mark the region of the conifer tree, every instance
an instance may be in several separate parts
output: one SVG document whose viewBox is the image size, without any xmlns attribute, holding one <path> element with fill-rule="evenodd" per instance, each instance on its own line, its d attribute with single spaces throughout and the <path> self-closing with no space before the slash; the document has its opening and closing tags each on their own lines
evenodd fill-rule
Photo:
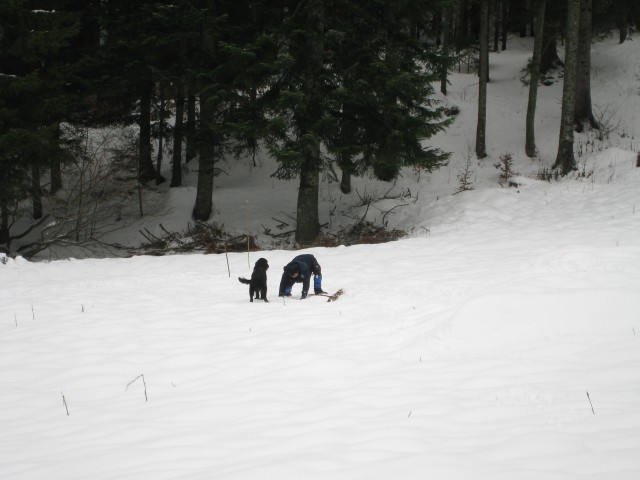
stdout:
<svg viewBox="0 0 640 480">
<path fill-rule="evenodd" d="M 442 65 L 448 61 L 435 46 L 429 45 L 426 41 L 413 35 L 412 23 L 420 25 L 428 32 L 431 28 L 430 18 L 441 2 L 419 1 L 386 2 L 381 14 L 373 23 L 382 40 L 374 51 L 377 58 L 371 62 L 372 74 L 369 78 L 373 87 L 364 116 L 364 161 L 370 165 L 375 176 L 381 180 L 390 181 L 398 176 L 402 167 L 409 166 L 419 170 L 431 171 L 445 163 L 448 156 L 439 150 L 426 147 L 424 142 L 447 125 L 447 121 L 442 120 L 443 110 L 433 101 L 434 84 L 438 81 Z"/>
<path fill-rule="evenodd" d="M 196 131 L 196 139 L 199 155 L 198 184 L 193 216 L 197 220 L 207 220 L 212 212 L 213 179 L 220 171 L 216 164 L 235 146 L 239 148 L 255 148 L 261 126 L 257 94 L 258 86 L 263 85 L 271 70 L 264 58 L 272 49 L 272 38 L 264 33 L 267 24 L 276 21 L 279 2 L 254 2 L 233 0 L 217 1 L 206 1 L 199 4 L 203 16 L 200 25 L 201 34 L 193 67 L 196 80 L 194 88 L 199 98 L 200 116 Z"/>
<path fill-rule="evenodd" d="M 539 70 L 543 74 L 564 64 L 558 54 L 557 43 L 557 38 L 561 29 L 560 26 L 566 20 L 566 2 L 547 2 L 545 13 L 545 22 L 543 36 L 543 42 Z"/>
<path fill-rule="evenodd" d="M 139 128 L 138 157 L 138 176 L 141 183 L 157 179 L 159 174 L 153 164 L 151 143 L 152 129 L 151 125 L 155 83 L 158 79 L 155 70 L 157 63 L 159 51 L 156 47 L 154 33 L 154 10 L 157 3 L 152 0 L 142 0 L 135 2 L 124 0 L 110 0 L 101 3 L 100 27 L 101 31 L 101 48 L 97 51 L 95 67 L 97 89 L 101 105 L 107 107 L 103 112 L 107 121 L 124 123 L 130 120 L 132 109 L 137 108 L 136 118 Z"/>
<path fill-rule="evenodd" d="M 76 34 L 77 22 L 64 11 L 42 8 L 56 6 L 50 3 L 24 0 L 7 0 L 0 3 L 0 208 L 2 216 L 0 227 L 0 242 L 10 242 L 9 217 L 15 205 L 30 195 L 33 200 L 33 216 L 36 220 L 43 215 L 42 204 L 41 173 L 49 168 L 51 159 L 61 159 L 65 154 L 58 133 L 58 125 L 65 116 L 66 108 L 70 102 L 64 90 L 68 77 L 67 65 L 64 64 L 62 52 L 69 46 L 69 40 Z"/>
<path fill-rule="evenodd" d="M 310 0 L 306 2 L 287 2 L 280 30 L 276 34 L 287 39 L 280 52 L 282 64 L 286 67 L 273 87 L 274 97 L 272 130 L 274 134 L 270 145 L 272 154 L 281 162 L 276 175 L 282 178 L 293 178 L 299 175 L 299 187 L 297 209 L 296 242 L 308 242 L 314 240 L 319 232 L 318 191 L 322 159 L 320 155 L 322 139 L 327 126 L 324 122 L 327 112 L 327 103 L 333 89 L 328 70 L 325 31 L 328 24 L 324 0 Z"/>
<path fill-rule="evenodd" d="M 153 35 L 149 37 L 149 41 L 158 52 L 154 67 L 154 75 L 156 79 L 163 87 L 163 92 L 171 92 L 171 97 L 162 102 L 165 109 L 170 108 L 173 100 L 175 119 L 174 127 L 169 132 L 173 137 L 171 186 L 176 187 L 182 185 L 182 153 L 185 134 L 184 119 L 188 85 L 193 84 L 195 72 L 196 55 L 200 33 L 197 28 L 201 23 L 202 12 L 187 0 L 167 1 L 156 1 L 153 13 Z M 158 118 L 158 127 L 164 126 L 162 118 Z M 163 138 L 158 134 L 158 142 Z M 161 151 L 158 155 L 160 161 Z M 158 128 L 158 132 L 164 129 Z"/>
<path fill-rule="evenodd" d="M 441 119 L 442 111 L 433 105 L 431 83 L 439 78 L 440 60 L 435 51 L 415 36 L 415 19 L 425 19 L 433 9 L 435 2 L 330 2 L 316 0 L 302 3 L 293 2 L 282 23 L 281 35 L 286 39 L 280 53 L 285 69 L 272 87 L 275 97 L 270 148 L 281 164 L 276 174 L 282 178 L 300 177 L 297 216 L 296 241 L 301 242 L 313 241 L 319 233 L 318 190 L 320 172 L 327 167 L 327 159 L 321 156 L 322 146 L 336 156 L 346 178 L 342 184 L 343 190 L 348 190 L 348 175 L 370 169 L 377 178 L 388 181 L 396 178 L 403 166 L 413 166 L 420 169 L 434 169 L 446 160 L 446 155 L 436 149 L 425 148 L 422 142 L 445 126 Z"/>
</svg>

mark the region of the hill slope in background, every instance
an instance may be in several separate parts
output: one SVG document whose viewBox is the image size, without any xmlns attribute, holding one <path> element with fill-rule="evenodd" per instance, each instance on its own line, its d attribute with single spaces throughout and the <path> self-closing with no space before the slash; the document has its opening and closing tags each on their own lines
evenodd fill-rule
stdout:
<svg viewBox="0 0 640 480">
<path fill-rule="evenodd" d="M 380 182 L 369 178 L 353 178 L 353 194 L 343 195 L 332 175 L 324 175 L 320 191 L 320 217 L 324 233 L 334 234 L 364 220 L 376 226 L 405 231 L 411 236 L 425 235 L 441 221 L 439 202 L 461 189 L 460 176 L 467 170 L 474 191 L 506 187 L 494 165 L 506 154 L 513 155 L 513 171 L 524 177 L 534 179 L 549 171 L 556 159 L 563 80 L 539 88 L 536 120 L 536 135 L 539 157 L 532 160 L 524 154 L 524 137 L 528 90 L 521 80 L 531 49 L 531 39 L 512 38 L 507 51 L 490 55 L 491 82 L 488 86 L 487 119 L 487 158 L 479 161 L 473 157 L 477 116 L 477 77 L 471 73 L 452 73 L 447 98 L 440 95 L 440 100 L 447 105 L 457 107 L 460 113 L 450 128 L 429 140 L 429 144 L 452 153 L 449 165 L 430 174 L 407 170 L 393 183 Z M 640 49 L 631 41 L 621 45 L 610 39 L 593 45 L 592 62 L 592 100 L 596 116 L 603 124 L 603 132 L 593 131 L 576 136 L 576 148 L 580 170 L 572 177 L 596 174 L 606 177 L 591 181 L 601 181 L 617 173 L 610 168 L 606 149 L 613 148 L 612 155 L 617 156 L 619 151 L 640 152 L 640 127 L 635 114 L 640 109 Z M 232 235 L 253 235 L 261 248 L 291 247 L 295 223 L 298 180 L 286 181 L 270 177 L 277 167 L 265 153 L 258 158 L 258 167 L 254 167 L 251 158 L 220 165 L 225 172 L 215 180 L 213 221 Z M 118 231 L 110 239 L 128 245 L 135 245 L 145 240 L 139 233 L 142 228 L 161 236 L 160 224 L 172 232 L 185 231 L 191 222 L 191 212 L 195 199 L 196 165 L 191 165 L 184 188 L 170 189 L 166 185 L 146 192 L 148 204 L 147 215 L 123 231 Z"/>
</svg>

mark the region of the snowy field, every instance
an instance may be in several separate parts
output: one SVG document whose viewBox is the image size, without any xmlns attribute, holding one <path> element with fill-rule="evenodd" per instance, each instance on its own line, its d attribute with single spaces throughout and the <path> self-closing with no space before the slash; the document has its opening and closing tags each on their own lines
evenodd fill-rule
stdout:
<svg viewBox="0 0 640 480">
<path fill-rule="evenodd" d="M 456 194 L 458 173 L 473 142 L 477 78 L 464 74 L 453 76 L 448 101 L 462 108 L 459 120 L 433 143 L 453 153 L 451 165 L 431 175 L 407 173 L 396 183 L 397 192 L 409 188 L 413 199 L 389 217 L 389 226 L 408 230 L 409 238 L 388 244 L 309 249 L 323 266 L 325 291 L 346 290 L 336 303 L 315 296 L 301 301 L 299 284 L 287 300 L 276 297 L 282 268 L 297 252 L 279 250 L 223 255 L 190 255 L 32 262 L 4 258 L 0 271 L 0 478 L 10 480 L 330 479 L 627 480 L 640 479 L 640 168 L 636 167 L 640 128 L 633 115 L 640 110 L 637 41 L 618 46 L 613 40 L 594 45 L 593 105 L 615 107 L 619 126 L 609 140 L 590 143 L 590 133 L 575 140 L 586 152 L 578 159 L 585 177 L 549 182 L 536 179 L 536 172 L 553 164 L 557 140 L 561 83 L 540 89 L 538 134 L 539 160 L 523 156 L 526 89 L 519 81 L 530 43 L 492 56 L 487 143 L 491 158 L 474 164 L 474 190 Z M 247 167 L 219 180 L 215 198 L 218 220 L 240 231 L 295 209 L 295 184 L 257 182 L 271 173 Z M 238 282 L 261 256 L 269 259 L 269 303 L 248 301 L 248 288 Z M 518 188 L 501 187 L 493 163 L 507 151 L 516 158 Z M 194 189 L 178 189 L 158 221 L 177 226 Z M 323 184 L 323 211 L 344 203 L 336 184 Z M 360 179 L 357 188 L 385 192 L 390 187 Z M 264 190 L 242 189 L 248 175 Z M 381 199 L 379 213 L 392 208 Z"/>
</svg>

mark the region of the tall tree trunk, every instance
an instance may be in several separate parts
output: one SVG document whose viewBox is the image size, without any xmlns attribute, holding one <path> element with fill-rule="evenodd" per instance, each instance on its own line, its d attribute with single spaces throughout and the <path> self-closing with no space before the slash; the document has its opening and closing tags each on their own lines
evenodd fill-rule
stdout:
<svg viewBox="0 0 640 480">
<path fill-rule="evenodd" d="M 550 18 L 550 12 L 546 12 L 545 19 L 543 43 L 540 66 L 540 73 L 545 73 L 550 70 L 553 69 L 562 64 L 557 52 L 557 36 L 558 26 L 556 18 Z"/>
<path fill-rule="evenodd" d="M 256 126 L 260 124 L 260 117 L 261 115 L 257 104 L 258 92 L 256 87 L 252 86 L 250 90 L 251 113 L 251 117 L 254 127 L 249 135 L 247 139 L 247 143 L 250 154 L 251 152 L 253 166 L 257 168 L 256 156 L 257 158 L 259 152 L 258 145 L 258 140 L 259 134 L 256 130 Z"/>
<path fill-rule="evenodd" d="M 196 101 L 195 88 L 192 81 L 190 82 L 187 94 L 187 119 L 185 127 L 186 138 L 185 157 L 185 163 L 189 163 L 196 155 L 197 148 L 195 139 L 196 119 Z"/>
<path fill-rule="evenodd" d="M 593 0 L 581 0 L 580 24 L 579 29 L 578 51 L 576 85 L 575 95 L 576 97 L 574 122 L 576 126 L 576 131 L 580 132 L 583 131 L 585 122 L 593 128 L 598 128 L 598 123 L 593 114 L 592 107 L 590 81 L 591 67 L 590 55 L 591 53 L 592 29 L 592 6 Z"/>
<path fill-rule="evenodd" d="M 160 97 L 158 127 L 158 148 L 156 166 L 156 185 L 162 184 L 165 180 L 161 173 L 162 163 L 164 151 L 163 152 L 164 138 L 164 113 L 165 108 L 164 87 L 162 82 L 159 87 L 160 89 L 159 95 Z"/>
<path fill-rule="evenodd" d="M 441 93 L 446 96 L 447 94 L 448 73 L 451 36 L 452 8 L 448 6 L 443 9 L 444 20 L 443 18 L 443 32 L 442 53 L 444 58 L 441 66 L 440 85 Z"/>
<path fill-rule="evenodd" d="M 296 242 L 310 242 L 316 239 L 320 231 L 318 204 L 320 168 L 321 164 L 319 135 L 316 129 L 321 118 L 322 88 L 321 72 L 323 67 L 324 53 L 324 0 L 309 0 L 304 8 L 304 13 L 306 20 L 306 30 L 309 40 L 304 76 L 304 91 L 308 99 L 304 115 L 305 117 L 301 130 L 301 138 L 303 142 L 303 157 L 300 175 L 300 185 L 298 194 L 296 238 Z"/>
<path fill-rule="evenodd" d="M 9 240 L 9 210 L 6 204 L 2 203 L 0 206 L 0 244 L 8 244 Z"/>
<path fill-rule="evenodd" d="M 508 28 L 510 19 L 510 15 L 509 0 L 502 0 L 502 33 L 501 37 L 502 41 L 501 49 L 502 51 L 506 50 L 507 46 L 507 40 Z"/>
<path fill-rule="evenodd" d="M 359 136 L 358 128 L 359 120 L 357 111 L 352 104 L 348 103 L 343 104 L 342 111 L 343 121 L 340 127 L 340 142 L 344 145 L 353 143 L 354 139 Z M 341 176 L 340 189 L 342 193 L 347 194 L 351 193 L 352 189 L 351 180 L 356 171 L 353 159 L 353 153 L 348 150 L 338 151 L 336 159 L 338 165 L 341 170 Z"/>
<path fill-rule="evenodd" d="M 476 136 L 476 155 L 479 159 L 487 157 L 486 150 L 486 110 L 487 94 L 488 68 L 489 50 L 488 46 L 489 4 L 489 0 L 481 0 L 480 21 L 480 30 L 479 37 L 480 41 L 479 84 L 478 111 L 478 118 Z"/>
<path fill-rule="evenodd" d="M 184 89 L 181 83 L 179 81 L 176 87 L 175 106 L 176 104 L 176 114 L 174 128 L 174 136 L 172 160 L 172 173 L 170 185 L 172 187 L 177 187 L 182 185 L 182 154 L 184 111 L 185 100 L 184 95 Z"/>
<path fill-rule="evenodd" d="M 297 204 L 297 217 L 296 240 L 298 243 L 310 242 L 316 239 L 320 231 L 319 226 L 319 204 L 318 200 L 320 169 L 320 146 L 317 141 L 309 139 L 303 150 L 303 162 L 300 176 L 300 180 Z"/>
<path fill-rule="evenodd" d="M 458 9 L 456 17 L 456 26 L 455 39 L 456 51 L 459 52 L 467 45 L 468 41 L 469 29 L 468 0 L 458 0 Z"/>
<path fill-rule="evenodd" d="M 526 138 L 525 145 L 526 155 L 530 157 L 535 157 L 537 153 L 535 138 L 535 114 L 536 110 L 538 86 L 540 74 L 539 67 L 542 49 L 546 0 L 537 0 L 535 7 L 535 35 L 533 55 L 530 67 L 530 79 L 528 103 L 526 119 Z"/>
<path fill-rule="evenodd" d="M 200 138 L 198 143 L 199 149 L 199 165 L 197 186 L 196 199 L 193 211 L 193 219 L 201 221 L 207 221 L 211 216 L 213 209 L 213 190 L 215 169 L 216 143 L 211 127 L 215 121 L 215 117 L 212 106 L 205 99 L 200 98 Z"/>
<path fill-rule="evenodd" d="M 50 160 L 50 177 L 51 177 L 49 194 L 53 195 L 59 191 L 62 187 L 62 179 L 60 158 L 55 157 Z"/>
<path fill-rule="evenodd" d="M 215 132 L 216 118 L 219 102 L 212 94 L 213 86 L 198 78 L 198 83 L 192 84 L 194 91 L 200 91 L 199 100 L 200 111 L 199 126 L 196 137 L 198 149 L 199 163 L 196 197 L 193 212 L 193 219 L 200 221 L 206 221 L 211 217 L 213 210 L 213 198 L 216 151 L 220 141 Z M 201 36 L 202 48 L 212 66 L 217 64 L 218 45 L 215 38 L 213 12 L 208 12 L 209 18 L 205 19 Z"/>
<path fill-rule="evenodd" d="M 564 78 L 562 108 L 558 152 L 553 168 L 561 170 L 563 176 L 570 172 L 577 169 L 573 148 L 574 138 L 575 87 L 580 16 L 580 8 L 581 0 L 567 0 L 567 22 L 565 48 L 565 55 Z"/>
<path fill-rule="evenodd" d="M 619 30 L 619 43 L 622 44 L 627 39 L 629 27 L 629 3 L 625 0 L 619 0 L 614 2 L 616 11 L 616 23 Z"/>
<path fill-rule="evenodd" d="M 431 32 L 432 36 L 435 37 L 435 46 L 441 46 L 442 42 L 444 17 L 443 12 L 444 8 L 440 7 L 436 7 L 434 10 L 432 19 Z M 416 39 L 416 40 L 420 40 L 421 36 L 421 26 L 415 21 L 411 23 L 411 27 L 412 37 Z"/>
<path fill-rule="evenodd" d="M 62 187 L 62 181 L 61 164 L 59 156 L 52 157 L 50 164 L 50 170 L 51 182 L 49 195 L 53 195 L 59 191 Z M 56 142 L 59 142 L 61 135 L 61 131 L 59 123 L 54 133 Z"/>
<path fill-rule="evenodd" d="M 31 169 L 32 191 L 33 219 L 40 219 L 43 214 L 42 195 L 42 191 L 40 183 L 40 168 L 38 164 L 33 164 Z"/>
<path fill-rule="evenodd" d="M 352 187 L 351 182 L 353 167 L 352 159 L 347 156 L 349 155 L 343 155 L 338 158 L 338 164 L 341 170 L 341 176 L 340 189 L 342 193 L 347 194 L 351 193 Z"/>
<path fill-rule="evenodd" d="M 510 4 L 511 24 L 513 28 L 519 32 L 519 36 L 522 38 L 526 37 L 527 33 L 527 5 L 525 1 L 521 0 L 510 0 Z"/>
<path fill-rule="evenodd" d="M 497 53 L 499 49 L 500 31 L 500 27 L 501 23 L 500 18 L 500 0 L 494 0 L 493 3 L 494 32 L 493 45 L 493 51 Z"/>
<path fill-rule="evenodd" d="M 139 164 L 138 171 L 139 179 L 142 183 L 156 178 L 156 174 L 152 159 L 151 136 L 151 106 L 152 86 L 152 82 L 144 82 L 140 97 L 139 139 Z"/>
</svg>

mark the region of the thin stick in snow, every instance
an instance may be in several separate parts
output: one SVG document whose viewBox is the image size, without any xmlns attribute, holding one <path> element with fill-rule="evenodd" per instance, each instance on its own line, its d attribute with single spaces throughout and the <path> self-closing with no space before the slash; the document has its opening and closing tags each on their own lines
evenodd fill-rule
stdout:
<svg viewBox="0 0 640 480">
<path fill-rule="evenodd" d="M 144 374 L 142 374 L 136 377 L 127 384 L 125 391 L 127 391 L 129 387 L 129 386 L 139 379 L 142 378 L 143 385 L 144 387 L 145 401 L 148 401 L 147 393 L 146 382 L 144 376 Z"/>
<path fill-rule="evenodd" d="M 33 302 L 31 306 L 32 314 L 32 319 L 35 320 L 35 313 L 33 304 Z"/>
<path fill-rule="evenodd" d="M 225 250 L 225 254 L 228 270 L 229 278 L 231 277 L 230 273 L 230 269 L 228 256 L 227 247 L 227 243 L 225 240 L 224 246 Z"/>
<path fill-rule="evenodd" d="M 251 267 L 250 260 L 250 238 L 248 234 L 247 236 L 247 246 L 248 264 L 249 268 Z"/>
<path fill-rule="evenodd" d="M 61 392 L 63 403 L 64 406 L 66 411 L 67 416 L 69 416 L 69 412 L 68 407 L 66 400 L 66 399 L 63 393 Z"/>
<path fill-rule="evenodd" d="M 588 399 L 591 406 L 592 411 L 595 416 L 595 413 L 593 405 L 590 399 L 589 393 L 587 390 L 586 394 Z"/>
</svg>

